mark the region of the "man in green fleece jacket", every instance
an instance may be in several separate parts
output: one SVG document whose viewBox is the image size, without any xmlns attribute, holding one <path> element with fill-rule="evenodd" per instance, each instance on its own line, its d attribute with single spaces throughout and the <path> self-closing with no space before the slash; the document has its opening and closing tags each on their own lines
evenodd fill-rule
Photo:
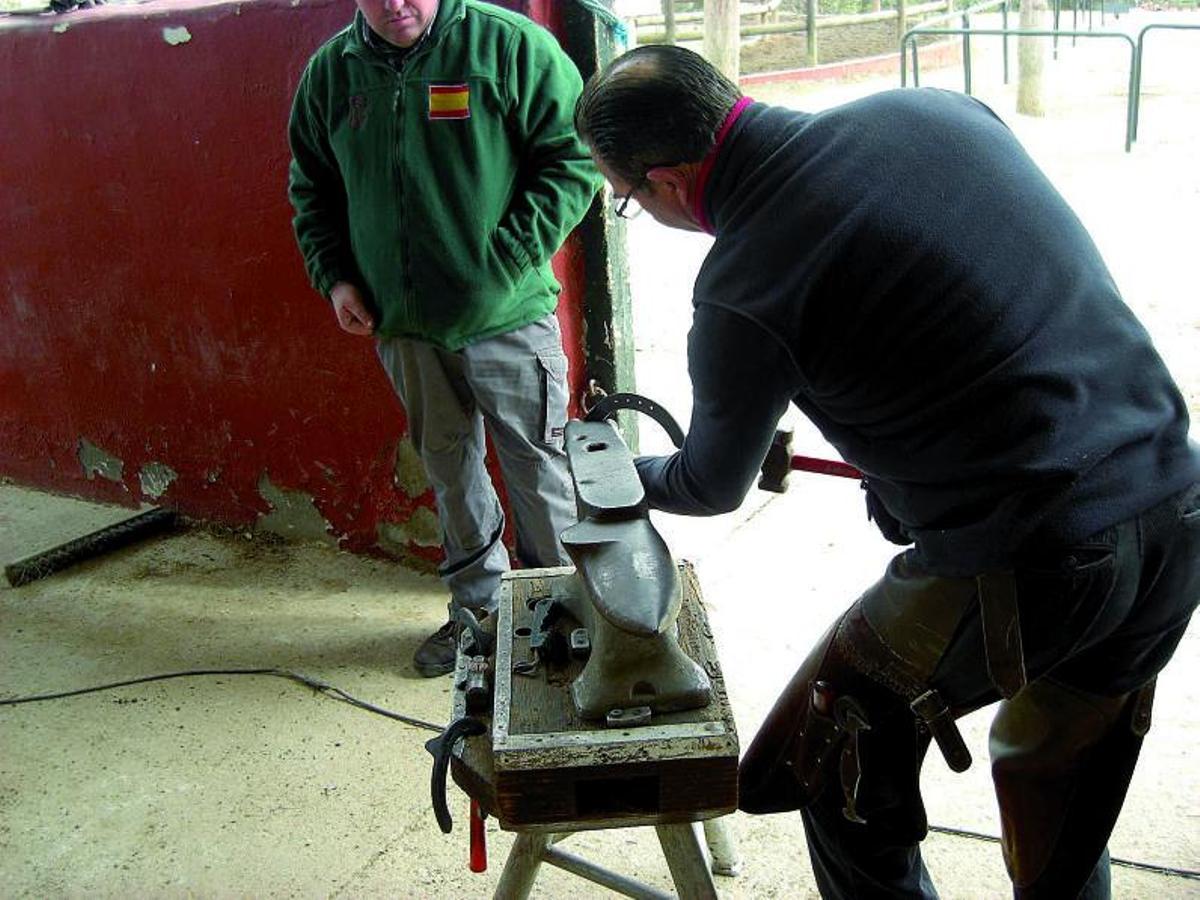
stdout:
<svg viewBox="0 0 1200 900">
<path fill-rule="evenodd" d="M 559 289 L 549 259 L 583 215 L 601 181 L 573 129 L 572 114 L 582 79 L 548 31 L 520 15 L 476 0 L 358 0 L 355 20 L 313 54 L 298 87 L 288 130 L 293 155 L 289 188 L 296 234 L 313 287 L 329 299 L 340 327 L 349 334 L 375 337 L 377 353 L 407 413 L 410 436 L 435 492 L 445 554 L 441 574 L 451 594 L 450 621 L 418 647 L 413 663 L 422 675 L 440 675 L 453 669 L 457 608 L 491 611 L 509 558 L 502 540 L 505 518 L 485 466 L 485 427 L 496 449 L 515 520 L 518 559 L 527 566 L 567 564 L 557 535 L 575 519 L 574 498 L 562 444 L 567 408 L 567 364 L 555 311 Z"/>
</svg>

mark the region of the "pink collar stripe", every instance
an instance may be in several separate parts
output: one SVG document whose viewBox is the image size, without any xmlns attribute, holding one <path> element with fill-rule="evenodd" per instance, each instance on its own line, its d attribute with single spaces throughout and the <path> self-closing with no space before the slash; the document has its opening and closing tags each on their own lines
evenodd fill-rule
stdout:
<svg viewBox="0 0 1200 900">
<path fill-rule="evenodd" d="M 707 213 L 705 199 L 709 179 L 717 157 L 724 141 L 729 132 L 746 107 L 754 101 L 749 96 L 742 96 L 732 108 L 718 131 L 714 145 L 702 162 L 697 176 L 692 210 L 695 218 L 706 233 L 715 234 L 715 229 Z"/>
</svg>

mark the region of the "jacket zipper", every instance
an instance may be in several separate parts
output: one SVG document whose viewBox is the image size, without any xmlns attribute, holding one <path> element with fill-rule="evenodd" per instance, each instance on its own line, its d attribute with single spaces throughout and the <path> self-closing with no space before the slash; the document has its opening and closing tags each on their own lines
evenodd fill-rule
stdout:
<svg viewBox="0 0 1200 900">
<path fill-rule="evenodd" d="M 397 206 L 398 228 L 400 239 L 397 251 L 397 264 L 399 268 L 401 295 L 399 299 L 406 321 L 419 326 L 418 331 L 424 324 L 420 319 L 416 305 L 412 299 L 414 293 L 409 264 L 409 231 L 404 225 L 402 213 L 405 201 L 403 181 L 404 114 L 405 110 L 404 97 L 405 81 L 404 72 L 416 57 L 428 54 L 433 46 L 428 33 L 413 50 L 403 58 L 394 70 L 397 84 L 393 107 L 394 135 L 394 174 Z"/>
<path fill-rule="evenodd" d="M 406 321 L 417 324 L 416 310 L 410 298 L 413 292 L 408 263 L 408 231 L 403 226 L 401 215 L 405 197 L 402 178 L 403 119 L 404 109 L 404 71 L 414 58 L 429 53 L 434 44 L 431 40 L 432 35 L 427 34 L 415 48 L 400 61 L 399 66 L 395 67 L 369 53 L 363 58 L 369 63 L 386 67 L 395 73 L 397 86 L 393 102 L 393 166 L 400 240 L 397 249 L 397 263 L 400 275 L 399 280 L 401 295 L 398 299 Z"/>
<path fill-rule="evenodd" d="M 405 200 L 403 185 L 403 146 L 404 80 L 401 71 L 396 72 L 397 85 L 393 107 L 394 137 L 393 176 L 395 181 L 396 211 L 399 239 L 397 250 L 397 263 L 400 275 L 399 281 L 401 292 L 400 301 L 406 321 L 413 322 L 415 310 L 410 308 L 411 287 L 408 264 L 408 235 L 404 225 L 403 209 Z"/>
</svg>

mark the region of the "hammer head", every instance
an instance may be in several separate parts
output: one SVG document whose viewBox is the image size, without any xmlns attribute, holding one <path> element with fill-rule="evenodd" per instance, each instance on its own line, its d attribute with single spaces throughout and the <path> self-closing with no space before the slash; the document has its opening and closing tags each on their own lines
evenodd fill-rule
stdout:
<svg viewBox="0 0 1200 900">
<path fill-rule="evenodd" d="M 779 493 L 785 492 L 787 488 L 787 479 L 791 469 L 792 446 L 793 436 L 791 431 L 777 430 L 762 464 L 762 475 L 758 483 L 759 489 Z"/>
</svg>

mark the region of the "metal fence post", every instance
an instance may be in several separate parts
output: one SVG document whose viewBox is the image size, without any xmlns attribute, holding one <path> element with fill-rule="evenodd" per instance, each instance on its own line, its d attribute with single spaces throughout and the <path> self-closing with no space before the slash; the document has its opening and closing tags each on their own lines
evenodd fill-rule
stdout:
<svg viewBox="0 0 1200 900">
<path fill-rule="evenodd" d="M 1003 82 L 1006 86 L 1009 82 L 1009 51 L 1008 24 L 1009 0 L 1004 0 L 1002 7 L 1002 26 L 1005 32 L 1003 39 Z"/>
<path fill-rule="evenodd" d="M 1058 37 L 1057 33 L 1060 27 L 1060 22 L 1061 6 L 1062 0 L 1053 0 L 1052 6 L 1053 12 L 1053 30 L 1056 32 L 1052 42 L 1053 54 L 1053 59 L 1057 60 L 1058 56 Z"/>
<path fill-rule="evenodd" d="M 1152 30 L 1200 30 L 1200 24 L 1168 23 L 1155 23 L 1143 27 L 1138 35 L 1135 53 L 1134 72 L 1133 80 L 1131 84 L 1131 99 L 1129 130 L 1132 142 L 1138 139 L 1138 128 L 1140 116 L 1140 96 L 1142 80 L 1142 72 L 1145 50 L 1145 38 L 1147 33 Z"/>
<path fill-rule="evenodd" d="M 971 68 L 971 53 L 970 36 L 971 30 L 969 14 L 965 12 L 962 16 L 963 28 L 963 55 L 964 77 L 964 93 L 970 96 L 972 93 Z"/>
<path fill-rule="evenodd" d="M 918 83 L 915 50 L 917 37 L 921 35 L 962 35 L 964 39 L 964 64 L 967 87 L 966 93 L 970 94 L 970 63 L 968 45 L 965 43 L 968 33 L 981 36 L 1025 36 L 1052 37 L 1061 33 L 1055 30 L 1037 29 L 970 29 L 968 17 L 964 14 L 964 28 L 931 28 L 923 25 L 910 30 L 905 39 L 914 41 L 914 86 Z M 1140 56 L 1137 45 L 1131 36 L 1122 32 L 1073 32 L 1061 32 L 1064 36 L 1120 39 L 1128 43 L 1130 50 L 1129 94 L 1127 98 L 1125 137 L 1125 152 L 1131 151 L 1132 137 L 1136 129 L 1137 105 L 1137 94 L 1140 89 L 1137 67 Z M 1200 28 L 1194 25 L 1185 27 Z"/>
</svg>

